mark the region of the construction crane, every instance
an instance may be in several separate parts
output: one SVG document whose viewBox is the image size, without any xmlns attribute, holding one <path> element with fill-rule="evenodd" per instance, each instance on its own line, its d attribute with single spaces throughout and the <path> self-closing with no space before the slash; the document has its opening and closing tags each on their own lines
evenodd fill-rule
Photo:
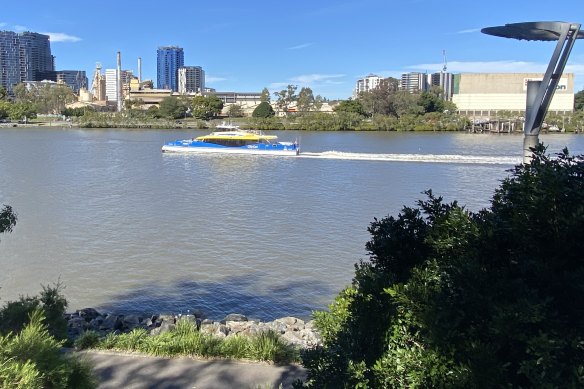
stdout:
<svg viewBox="0 0 584 389">
<path fill-rule="evenodd" d="M 445 74 L 447 71 L 447 67 L 446 52 L 447 51 L 443 50 L 443 66 L 442 70 Z"/>
</svg>

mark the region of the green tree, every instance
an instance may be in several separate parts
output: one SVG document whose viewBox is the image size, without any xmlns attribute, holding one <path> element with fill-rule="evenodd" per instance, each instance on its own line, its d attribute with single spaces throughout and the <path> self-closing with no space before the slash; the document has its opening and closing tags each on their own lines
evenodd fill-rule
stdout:
<svg viewBox="0 0 584 389">
<path fill-rule="evenodd" d="M 326 99 L 321 96 L 322 95 L 318 95 L 314 98 L 314 102 L 313 104 L 315 111 L 320 111 Z"/>
<path fill-rule="evenodd" d="M 11 206 L 4 205 L 0 212 L 0 233 L 11 232 L 17 221 L 17 216 L 14 212 Z"/>
<path fill-rule="evenodd" d="M 8 114 L 11 120 L 21 120 L 25 118 L 30 119 L 35 118 L 37 114 L 37 110 L 36 105 L 28 102 L 16 102 L 11 104 L 10 103 L 8 110 Z"/>
<path fill-rule="evenodd" d="M 252 113 L 252 117 L 257 118 L 267 118 L 272 117 L 276 114 L 275 113 L 272 107 L 268 102 L 264 101 L 265 102 L 262 102 L 256 107 Z"/>
<path fill-rule="evenodd" d="M 299 112 L 304 112 L 309 111 L 313 108 L 315 103 L 315 98 L 312 89 L 308 87 L 303 87 L 298 94 L 297 99 L 297 107 Z"/>
<path fill-rule="evenodd" d="M 297 98 L 296 91 L 298 87 L 295 85 L 288 84 L 286 89 L 284 89 L 279 92 L 273 92 L 277 99 L 276 104 L 279 111 L 286 112 L 287 114 L 288 109 L 292 103 L 296 101 Z"/>
<path fill-rule="evenodd" d="M 43 114 L 58 114 L 64 109 L 66 105 L 75 101 L 77 98 L 69 86 L 62 84 L 47 84 L 36 86 L 34 85 L 28 88 L 22 83 L 15 86 L 13 90 L 15 97 L 15 102 L 18 103 L 33 104 L 36 108 L 36 112 Z"/>
<path fill-rule="evenodd" d="M 333 108 L 333 111 L 338 113 L 343 112 L 351 113 L 355 113 L 361 116 L 368 116 L 360 100 L 349 99 L 341 101 L 338 105 Z"/>
<path fill-rule="evenodd" d="M 270 102 L 270 93 L 268 89 L 269 88 L 263 88 L 260 98 L 260 102 Z"/>
<path fill-rule="evenodd" d="M 229 117 L 243 117 L 244 115 L 243 106 L 242 108 L 241 104 L 231 104 L 228 109 L 227 112 Z"/>
<path fill-rule="evenodd" d="M 436 112 L 443 112 L 445 108 L 444 107 L 444 101 L 441 97 L 441 89 L 438 87 L 434 87 L 428 91 L 422 92 L 419 97 L 418 101 L 418 105 L 422 107 L 425 113 Z"/>
<path fill-rule="evenodd" d="M 186 113 L 187 109 L 183 101 L 176 97 L 172 96 L 167 96 L 160 102 L 159 107 L 158 114 L 162 117 L 170 119 L 175 119 L 184 118 Z"/>
<path fill-rule="evenodd" d="M 574 109 L 578 111 L 580 111 L 584 110 L 584 89 L 575 94 L 574 97 Z"/>
<path fill-rule="evenodd" d="M 396 387 L 400 388 L 423 387 L 461 388 L 476 387 L 582 387 L 584 380 L 584 303 L 584 242 L 581 238 L 584 222 L 584 156 L 570 156 L 566 150 L 553 158 L 546 155 L 544 147 L 539 145 L 530 164 L 518 165 L 495 192 L 490 208 L 472 214 L 454 202 L 448 204 L 428 191 L 426 200 L 419 201 L 417 207 L 405 207 L 398 216 L 375 220 L 370 227 L 371 239 L 366 246 L 371 258 L 357 264 L 353 284 L 339 294 L 328 311 L 315 313 L 316 324 L 323 338 L 324 346 L 308 352 L 303 361 L 309 372 L 305 387 Z"/>
<path fill-rule="evenodd" d="M 0 101 L 2 101 L 6 99 L 7 97 L 7 92 L 5 88 L 1 86 L 0 87 Z"/>
<path fill-rule="evenodd" d="M 398 89 L 399 82 L 397 79 L 389 77 L 390 78 L 383 79 L 377 87 L 367 92 L 363 92 L 359 95 L 358 100 L 361 101 L 365 109 L 369 116 L 377 114 L 390 115 L 397 116 L 393 102 L 393 98 Z"/>
<path fill-rule="evenodd" d="M 218 97 L 214 95 L 209 95 L 207 96 L 195 96 L 192 100 L 192 113 L 193 117 L 203 120 L 209 120 L 219 115 L 220 114 L 224 104 L 222 100 Z"/>
</svg>

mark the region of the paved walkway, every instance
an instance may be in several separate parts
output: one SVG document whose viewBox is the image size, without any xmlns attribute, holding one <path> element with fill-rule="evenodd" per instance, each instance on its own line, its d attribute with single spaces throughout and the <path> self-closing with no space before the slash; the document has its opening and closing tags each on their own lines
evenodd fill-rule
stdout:
<svg viewBox="0 0 584 389">
<path fill-rule="evenodd" d="M 117 389 L 124 388 L 141 389 L 145 388 L 174 389 L 221 389 L 225 388 L 266 389 L 278 388 L 280 384 L 285 388 L 291 388 L 294 381 L 298 379 L 305 379 L 305 369 L 297 365 L 278 366 L 261 363 L 251 363 L 221 360 L 199 360 L 188 358 L 163 358 L 129 354 L 123 354 L 91 351 L 79 353 L 93 362 L 95 371 L 100 379 L 99 389 Z"/>
</svg>

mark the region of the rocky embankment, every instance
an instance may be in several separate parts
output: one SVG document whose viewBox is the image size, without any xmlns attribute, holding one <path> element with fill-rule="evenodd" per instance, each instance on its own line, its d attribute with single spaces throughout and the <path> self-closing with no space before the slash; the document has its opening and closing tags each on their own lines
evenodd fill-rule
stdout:
<svg viewBox="0 0 584 389">
<path fill-rule="evenodd" d="M 238 335 L 249 336 L 265 331 L 272 330 L 281 335 L 282 339 L 288 343 L 301 348 L 311 348 L 320 344 L 320 337 L 313 325 L 313 321 L 304 322 L 303 320 L 293 317 L 285 317 L 266 322 L 248 319 L 244 314 L 230 314 L 220 321 L 214 321 L 206 318 L 200 313 L 182 315 L 156 315 L 150 316 L 129 314 L 131 315 L 113 314 L 109 313 L 103 314 L 92 308 L 85 308 L 72 313 L 68 313 L 64 316 L 68 323 L 68 335 L 73 341 L 85 331 L 93 330 L 104 336 L 110 333 L 118 334 L 129 332 L 137 328 L 142 328 L 149 331 L 151 335 L 155 335 L 174 330 L 178 320 L 191 320 L 201 332 L 208 333 L 218 337 L 226 337 Z"/>
</svg>

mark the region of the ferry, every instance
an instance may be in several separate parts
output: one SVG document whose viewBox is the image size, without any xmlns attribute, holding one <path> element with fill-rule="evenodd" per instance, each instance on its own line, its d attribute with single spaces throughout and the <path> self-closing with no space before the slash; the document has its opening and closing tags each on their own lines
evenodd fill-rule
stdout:
<svg viewBox="0 0 584 389">
<path fill-rule="evenodd" d="M 297 142 L 277 142 L 277 136 L 264 134 L 260 131 L 250 130 L 244 130 L 235 125 L 227 124 L 217 125 L 215 130 L 210 134 L 191 139 L 171 141 L 162 146 L 162 152 L 167 153 L 220 153 L 243 154 L 295 156 L 298 155 L 300 149 Z"/>
</svg>

